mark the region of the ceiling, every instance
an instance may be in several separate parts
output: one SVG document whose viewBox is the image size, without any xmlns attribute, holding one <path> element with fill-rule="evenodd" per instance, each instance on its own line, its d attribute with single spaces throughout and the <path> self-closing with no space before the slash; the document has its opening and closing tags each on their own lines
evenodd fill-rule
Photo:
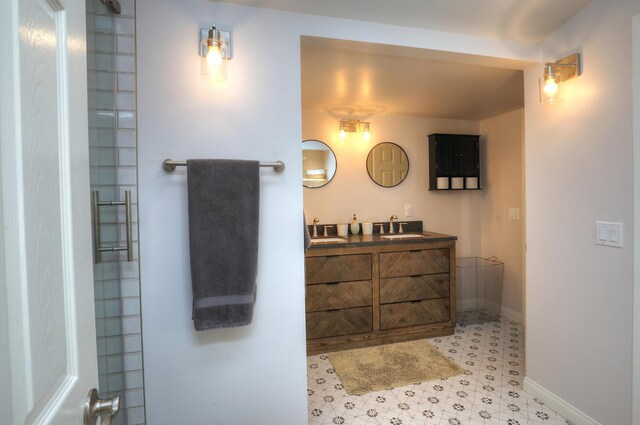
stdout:
<svg viewBox="0 0 640 425">
<path fill-rule="evenodd" d="M 522 69 L 529 64 L 519 62 L 411 48 L 398 47 L 367 43 L 309 37 L 303 37 L 301 50 L 302 108 L 323 110 L 339 118 L 366 119 L 378 114 L 386 114 L 472 120 L 480 120 L 523 107 L 524 97 Z"/>
<path fill-rule="evenodd" d="M 226 3 L 267 8 L 285 11 L 411 27 L 466 34 L 476 36 L 539 44 L 588 4 L 591 0 L 398 0 L 394 1 L 386 0 L 220 0 Z"/>
<path fill-rule="evenodd" d="M 524 106 L 523 70 L 532 64 L 514 61 L 413 48 L 304 36 L 301 40 L 302 103 L 304 109 L 322 109 L 339 118 L 351 118 L 366 119 L 378 113 L 441 118 L 480 120 Z M 543 41 L 588 4 L 590 0 L 324 0 L 221 0 L 225 3 L 267 8 L 293 12 L 420 28 L 537 44 Z"/>
</svg>

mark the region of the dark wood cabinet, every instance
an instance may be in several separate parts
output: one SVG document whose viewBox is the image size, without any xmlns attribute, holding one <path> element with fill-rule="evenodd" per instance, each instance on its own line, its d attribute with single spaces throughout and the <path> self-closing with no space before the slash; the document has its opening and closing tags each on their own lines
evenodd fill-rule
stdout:
<svg viewBox="0 0 640 425">
<path fill-rule="evenodd" d="M 465 135 L 436 133 L 428 136 L 429 150 L 429 190 L 480 190 L 480 166 L 479 143 L 480 135 Z"/>
<path fill-rule="evenodd" d="M 446 236 L 446 240 L 432 241 L 422 240 L 409 243 L 377 242 L 330 248 L 316 247 L 308 250 L 305 259 L 307 353 L 312 354 L 445 335 L 453 333 L 455 324 L 455 238 Z"/>
</svg>

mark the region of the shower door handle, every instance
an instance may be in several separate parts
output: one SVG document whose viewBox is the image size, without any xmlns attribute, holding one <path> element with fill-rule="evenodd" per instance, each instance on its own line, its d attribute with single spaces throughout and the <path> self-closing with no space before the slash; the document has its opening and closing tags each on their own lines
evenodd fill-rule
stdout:
<svg viewBox="0 0 640 425">
<path fill-rule="evenodd" d="M 101 262 L 101 253 L 106 252 L 127 251 L 127 261 L 133 261 L 133 245 L 131 223 L 131 191 L 125 191 L 125 201 L 100 201 L 98 191 L 92 191 L 92 209 L 94 244 L 94 257 L 96 265 Z M 99 208 L 106 206 L 125 206 L 126 234 L 126 246 L 113 246 L 101 247 L 100 220 L 100 212 Z"/>
</svg>

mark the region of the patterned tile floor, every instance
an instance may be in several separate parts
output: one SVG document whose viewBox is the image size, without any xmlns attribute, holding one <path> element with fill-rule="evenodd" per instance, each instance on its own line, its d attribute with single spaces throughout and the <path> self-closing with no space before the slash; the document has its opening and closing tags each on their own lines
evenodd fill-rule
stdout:
<svg viewBox="0 0 640 425">
<path fill-rule="evenodd" d="M 570 423 L 522 389 L 522 381 L 524 377 L 524 327 L 518 323 L 504 319 L 475 325 L 458 326 L 454 335 L 427 340 L 465 369 L 465 374 L 441 380 L 418 383 L 403 387 L 357 396 L 346 394 L 326 355 L 308 356 L 308 381 L 309 425 L 345 424 L 350 425 L 405 425 L 428 424 L 455 425 L 523 425 L 527 424 L 562 425 Z"/>
</svg>

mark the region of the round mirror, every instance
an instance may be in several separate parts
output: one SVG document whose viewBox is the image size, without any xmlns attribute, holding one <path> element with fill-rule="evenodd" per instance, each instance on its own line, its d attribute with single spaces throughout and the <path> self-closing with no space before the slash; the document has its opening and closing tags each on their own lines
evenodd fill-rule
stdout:
<svg viewBox="0 0 640 425">
<path fill-rule="evenodd" d="M 317 140 L 306 140 L 302 142 L 303 176 L 303 186 L 309 188 L 319 188 L 329 183 L 336 173 L 337 164 L 335 155 L 329 146 L 322 142 Z"/>
<path fill-rule="evenodd" d="M 393 187 L 398 185 L 406 178 L 409 168 L 409 163 L 408 158 L 405 152 L 399 145 L 389 142 L 384 142 L 373 147 L 369 153 L 367 159 L 367 170 L 370 177 L 375 183 L 383 187 Z"/>
</svg>

